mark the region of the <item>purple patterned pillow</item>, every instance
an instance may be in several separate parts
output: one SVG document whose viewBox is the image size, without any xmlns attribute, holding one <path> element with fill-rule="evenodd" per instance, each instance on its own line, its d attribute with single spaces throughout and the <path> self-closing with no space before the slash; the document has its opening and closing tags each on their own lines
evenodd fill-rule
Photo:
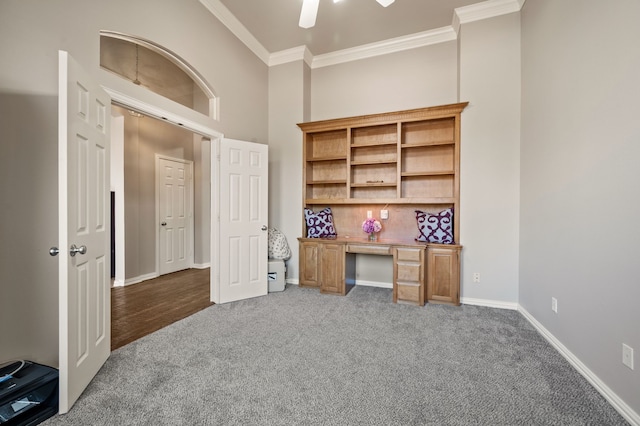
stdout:
<svg viewBox="0 0 640 426">
<path fill-rule="evenodd" d="M 420 233 L 416 239 L 416 241 L 445 244 L 453 244 L 453 230 L 452 226 L 453 218 L 453 208 L 449 208 L 435 214 L 424 212 L 419 210 L 415 210 L 418 229 Z"/>
<path fill-rule="evenodd" d="M 333 221 L 332 209 L 328 207 L 315 214 L 311 209 L 304 208 L 304 212 L 307 228 L 307 238 L 334 238 L 337 236 Z"/>
</svg>

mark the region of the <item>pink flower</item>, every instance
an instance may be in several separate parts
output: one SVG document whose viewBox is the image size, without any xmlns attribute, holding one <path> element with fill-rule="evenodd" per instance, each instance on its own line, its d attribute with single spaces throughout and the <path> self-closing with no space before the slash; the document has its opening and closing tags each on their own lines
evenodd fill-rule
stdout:
<svg viewBox="0 0 640 426">
<path fill-rule="evenodd" d="M 382 228 L 380 223 L 377 219 L 373 218 L 368 218 L 363 222 L 362 227 L 363 231 L 370 234 L 371 233 L 377 232 L 381 231 L 381 227 Z"/>
</svg>

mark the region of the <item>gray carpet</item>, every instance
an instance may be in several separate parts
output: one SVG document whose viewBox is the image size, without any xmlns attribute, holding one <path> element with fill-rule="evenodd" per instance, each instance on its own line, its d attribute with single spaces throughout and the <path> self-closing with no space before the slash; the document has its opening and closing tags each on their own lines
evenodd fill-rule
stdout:
<svg viewBox="0 0 640 426">
<path fill-rule="evenodd" d="M 419 425 L 623 425 L 628 423 L 550 346 L 518 312 L 473 306 L 453 307 L 427 304 L 423 308 L 392 303 L 392 290 L 357 286 L 345 297 L 322 295 L 316 290 L 288 286 L 284 292 L 226 305 L 216 305 L 115 351 L 69 414 L 47 420 L 46 425 Z"/>
</svg>

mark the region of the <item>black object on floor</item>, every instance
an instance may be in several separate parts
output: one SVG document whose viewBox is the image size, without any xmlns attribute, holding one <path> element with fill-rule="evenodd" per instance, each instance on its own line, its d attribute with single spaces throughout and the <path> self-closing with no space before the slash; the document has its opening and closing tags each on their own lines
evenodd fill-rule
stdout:
<svg viewBox="0 0 640 426">
<path fill-rule="evenodd" d="M 58 391 L 59 377 L 58 370 L 47 366 L 27 361 L 17 361 L 0 368 L 0 425 L 37 425 L 58 412 Z"/>
</svg>

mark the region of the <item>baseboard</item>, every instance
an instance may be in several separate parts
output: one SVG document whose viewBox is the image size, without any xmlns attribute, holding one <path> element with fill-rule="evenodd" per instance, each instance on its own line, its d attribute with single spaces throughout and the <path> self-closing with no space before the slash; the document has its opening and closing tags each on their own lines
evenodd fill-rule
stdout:
<svg viewBox="0 0 640 426">
<path fill-rule="evenodd" d="M 360 280 L 356 280 L 355 284 L 357 285 L 375 287 L 392 289 L 393 288 L 393 284 L 392 283 L 382 282 L 370 281 Z M 294 278 L 289 278 L 285 280 L 287 284 L 299 285 L 299 280 Z"/>
<path fill-rule="evenodd" d="M 640 426 L 640 415 L 637 413 L 611 390 L 607 385 L 569 350 L 550 332 L 539 322 L 522 306 L 518 306 L 518 310 L 555 349 L 605 398 L 632 426 Z"/>
<path fill-rule="evenodd" d="M 393 285 L 392 283 L 382 282 L 373 281 L 361 280 L 356 280 L 355 283 L 357 285 L 365 286 L 382 288 L 393 289 Z"/>
<path fill-rule="evenodd" d="M 134 284 L 151 279 L 156 278 L 160 275 L 154 271 L 153 273 L 151 273 L 132 278 L 126 279 L 124 283 L 124 286 L 126 286 Z"/>
<path fill-rule="evenodd" d="M 640 426 L 640 415 L 621 399 L 584 364 L 574 355 L 554 336 L 525 309 L 517 303 L 492 300 L 486 299 L 466 298 L 462 297 L 460 302 L 463 304 L 513 310 L 519 311 L 548 342 L 608 401 L 614 409 L 620 413 L 632 426 Z M 357 281 L 356 284 L 387 288 L 392 288 L 392 284 L 386 283 L 367 281 Z M 287 284 L 299 285 L 298 279 L 286 279 Z"/>
<path fill-rule="evenodd" d="M 503 309 L 514 310 L 518 310 L 518 303 L 512 302 L 496 301 L 498 300 L 481 299 L 461 297 L 460 301 L 462 305 L 463 304 L 470 305 L 487 307 Z"/>
<path fill-rule="evenodd" d="M 124 280 L 118 279 L 119 280 L 113 279 L 112 282 L 112 288 L 115 287 L 121 287 L 125 286 L 125 284 Z"/>
<path fill-rule="evenodd" d="M 211 264 L 210 261 L 209 263 L 199 264 L 194 264 L 193 263 L 192 268 L 197 269 L 203 269 L 210 268 Z"/>
</svg>

